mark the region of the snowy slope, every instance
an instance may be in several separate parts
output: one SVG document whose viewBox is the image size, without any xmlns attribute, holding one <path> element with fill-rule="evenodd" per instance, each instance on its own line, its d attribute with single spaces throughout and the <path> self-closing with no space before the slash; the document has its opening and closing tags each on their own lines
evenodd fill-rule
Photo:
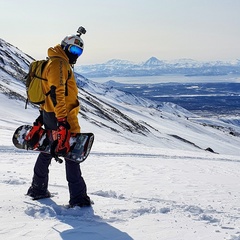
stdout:
<svg viewBox="0 0 240 240">
<path fill-rule="evenodd" d="M 89 195 L 95 203 L 92 208 L 82 209 L 78 208 L 70 209 L 63 208 L 68 201 L 68 192 L 65 174 L 64 165 L 53 161 L 50 170 L 49 190 L 56 196 L 52 198 L 38 201 L 33 201 L 24 195 L 31 182 L 33 167 L 37 154 L 30 151 L 21 151 L 14 148 L 11 142 L 11 137 L 15 128 L 22 124 L 31 124 L 38 114 L 38 109 L 31 106 L 24 110 L 24 86 L 21 80 L 10 78 L 9 74 L 0 79 L 0 102 L 0 156 L 1 160 L 0 179 L 0 197 L 1 201 L 0 212 L 1 221 L 0 232 L 2 239 L 58 239 L 71 240 L 80 239 L 107 240 L 150 239 L 179 240 L 206 239 L 217 240 L 221 239 L 240 240 L 240 209 L 239 200 L 240 192 L 239 169 L 240 165 L 239 154 L 239 136 L 240 130 L 237 126 L 215 119 L 203 119 L 171 103 L 166 103 L 159 106 L 153 102 L 133 96 L 99 84 L 92 82 L 77 75 L 81 105 L 81 111 L 79 119 L 83 131 L 92 131 L 95 135 L 95 142 L 89 158 L 81 164 L 83 175 L 87 183 Z M 208 147 L 212 148 L 216 153 L 205 151 Z"/>
<path fill-rule="evenodd" d="M 89 157 L 81 166 L 83 174 L 88 186 L 88 193 L 95 203 L 91 209 L 65 209 L 63 205 L 68 203 L 68 192 L 65 174 L 64 165 L 53 161 L 50 167 L 50 174 L 49 189 L 55 196 L 50 199 L 33 201 L 24 195 L 31 182 L 34 161 L 37 155 L 31 152 L 16 150 L 11 143 L 11 136 L 15 127 L 21 124 L 30 122 L 36 111 L 35 109 L 29 109 L 22 115 L 22 104 L 16 103 L 15 107 L 11 104 L 14 114 L 10 111 L 5 111 L 0 123 L 0 155 L 1 159 L 0 180 L 0 198 L 2 203 L 0 209 L 1 223 L 0 232 L 3 239 L 63 239 L 68 240 L 83 239 L 106 240 L 119 239 L 123 240 L 134 239 L 138 240 L 147 239 L 153 240 L 158 239 L 178 240 L 207 239 L 215 240 L 224 239 L 235 240 L 240 239 L 240 215 L 239 196 L 240 192 L 239 173 L 240 160 L 238 156 L 219 154 L 214 154 L 204 151 L 182 150 L 181 147 L 172 149 L 173 142 L 166 141 L 163 147 L 164 137 L 161 142 L 161 147 L 156 146 L 151 137 L 147 143 L 139 137 L 135 142 L 129 137 L 129 141 L 100 128 L 94 126 L 80 117 L 83 129 L 92 129 L 96 136 L 96 141 Z M 7 99 L 1 98 L 8 108 Z M 208 134 L 216 134 L 214 130 Z M 205 143 L 211 146 L 211 141 Z"/>
<path fill-rule="evenodd" d="M 138 98 L 131 94 L 124 93 L 113 88 L 108 88 L 104 85 L 95 83 L 86 79 L 86 83 L 80 91 L 80 95 L 82 106 L 82 111 L 86 119 L 99 126 L 103 127 L 105 131 L 117 132 L 118 138 L 128 139 L 137 143 L 153 146 L 173 148 L 200 151 L 207 148 L 211 148 L 218 153 L 239 154 L 239 139 L 236 135 L 240 134 L 240 128 L 235 125 L 225 123 L 217 119 L 203 119 L 174 104 L 166 103 L 159 105 L 149 100 Z M 234 133 L 232 136 L 230 133 Z"/>
</svg>

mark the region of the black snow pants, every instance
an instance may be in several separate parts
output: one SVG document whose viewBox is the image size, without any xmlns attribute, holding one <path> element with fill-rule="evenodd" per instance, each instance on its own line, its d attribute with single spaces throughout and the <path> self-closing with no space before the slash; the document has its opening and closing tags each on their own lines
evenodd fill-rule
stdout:
<svg viewBox="0 0 240 240">
<path fill-rule="evenodd" d="M 87 193 L 86 185 L 81 173 L 80 164 L 72 161 L 66 160 L 65 162 L 66 178 L 68 182 L 69 191 L 70 197 L 69 204 L 73 205 L 78 203 L 82 201 L 82 199 L 86 197 Z M 46 191 L 48 188 L 49 170 L 49 166 L 51 162 L 52 156 L 49 154 L 44 153 L 40 153 L 35 164 L 34 168 L 34 172 L 32 184 L 33 185 L 38 187 L 40 191 Z"/>
</svg>

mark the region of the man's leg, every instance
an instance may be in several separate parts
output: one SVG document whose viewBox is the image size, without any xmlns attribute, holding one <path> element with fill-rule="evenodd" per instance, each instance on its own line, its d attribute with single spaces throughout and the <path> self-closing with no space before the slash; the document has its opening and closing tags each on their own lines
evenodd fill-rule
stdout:
<svg viewBox="0 0 240 240">
<path fill-rule="evenodd" d="M 44 153 L 40 153 L 35 164 L 34 169 L 34 173 L 32 181 L 32 184 L 28 191 L 27 195 L 28 195 L 34 198 L 35 196 L 37 199 L 37 196 L 50 197 L 50 194 L 47 189 L 48 187 L 48 177 L 49 169 L 48 169 L 51 162 L 52 156 L 49 154 Z"/>
<path fill-rule="evenodd" d="M 81 173 L 80 164 L 72 161 L 67 160 L 65 161 L 66 171 L 66 176 L 68 183 L 69 188 L 70 198 L 69 202 L 70 206 L 81 206 L 79 207 L 86 206 L 90 206 L 91 204 L 90 198 L 87 195 L 87 188 L 84 180 Z"/>
</svg>

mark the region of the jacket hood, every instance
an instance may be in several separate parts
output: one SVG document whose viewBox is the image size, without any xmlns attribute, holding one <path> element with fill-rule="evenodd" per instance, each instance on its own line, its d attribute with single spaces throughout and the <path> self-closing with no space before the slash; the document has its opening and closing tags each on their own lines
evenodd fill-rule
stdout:
<svg viewBox="0 0 240 240">
<path fill-rule="evenodd" d="M 50 47 L 48 50 L 48 56 L 51 57 L 59 57 L 64 59 L 68 62 L 69 60 L 67 56 L 62 48 L 60 44 L 59 44 L 54 47 Z"/>
</svg>

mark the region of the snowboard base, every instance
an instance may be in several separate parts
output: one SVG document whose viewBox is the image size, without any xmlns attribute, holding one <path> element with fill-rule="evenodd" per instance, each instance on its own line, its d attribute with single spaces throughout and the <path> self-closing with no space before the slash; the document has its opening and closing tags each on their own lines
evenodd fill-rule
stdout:
<svg viewBox="0 0 240 240">
<path fill-rule="evenodd" d="M 92 133 L 79 133 L 75 136 L 70 138 L 70 150 L 64 158 L 66 160 L 70 160 L 79 163 L 85 161 L 89 154 L 91 150 L 94 140 L 94 134 Z M 46 153 L 51 154 L 51 146 L 52 142 L 48 139 L 48 135 L 46 130 L 44 130 L 44 133 L 39 141 L 38 147 L 34 148 L 35 149 L 30 149 L 26 140 L 25 141 L 25 137 L 31 129 L 33 127 L 29 125 L 23 125 L 19 127 L 15 130 L 15 131 L 12 138 L 12 141 L 15 147 L 19 149 L 30 150 L 38 152 L 42 152 Z M 59 163 L 63 162 L 62 158 L 58 157 L 59 156 L 54 156 L 54 157 Z"/>
</svg>

